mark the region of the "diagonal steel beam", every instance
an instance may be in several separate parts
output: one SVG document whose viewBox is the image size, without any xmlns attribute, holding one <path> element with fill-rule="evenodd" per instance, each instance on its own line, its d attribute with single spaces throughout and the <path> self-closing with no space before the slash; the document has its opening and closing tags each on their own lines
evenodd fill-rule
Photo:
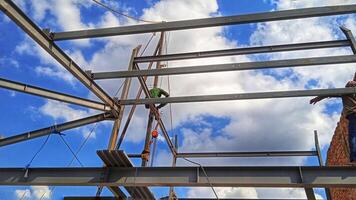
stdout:
<svg viewBox="0 0 356 200">
<path fill-rule="evenodd" d="M 145 33 L 154 32 L 168 31 L 199 28 L 220 26 L 241 24 L 263 22 L 304 18 L 337 15 L 355 13 L 356 11 L 356 4 L 350 4 L 352 5 L 333 6 L 306 8 L 290 10 L 260 13 L 221 17 L 216 17 L 200 19 L 166 22 L 151 24 L 137 25 L 120 27 L 106 28 L 84 30 L 64 32 L 53 33 L 53 40 L 63 40 L 76 39 L 100 37 Z"/>
<path fill-rule="evenodd" d="M 49 90 L 30 85 L 1 78 L 0 79 L 0 87 L 16 91 L 25 93 L 39 96 L 55 100 L 74 104 L 94 109 L 104 111 L 109 111 L 112 109 L 109 107 L 102 103 L 74 96 Z"/>
<path fill-rule="evenodd" d="M 138 99 L 123 100 L 119 103 L 123 105 L 146 104 L 169 103 L 180 103 L 197 102 L 220 101 L 242 100 L 255 99 L 281 98 L 297 97 L 320 96 L 324 96 L 339 97 L 343 95 L 350 94 L 356 94 L 356 88 L 337 88 L 333 89 L 324 89 L 302 90 L 281 91 L 269 92 L 245 93 L 230 94 L 212 95 L 191 96 L 173 97 L 149 99 Z"/>
<path fill-rule="evenodd" d="M 52 41 L 48 35 L 47 35 L 32 21 L 10 0 L 0 0 L 0 9 L 30 36 L 34 40 L 46 51 L 57 61 L 78 79 L 82 83 L 99 98 L 113 109 L 117 111 L 119 107 L 111 97 L 84 72 L 79 66 Z"/>
<path fill-rule="evenodd" d="M 92 74 L 93 79 L 105 79 L 122 78 L 131 77 L 146 76 L 179 75 L 183 74 L 206 73 L 217 72 L 232 71 L 255 70 L 259 69 L 274 68 L 297 67 L 319 65 L 341 64 L 350 63 L 356 63 L 356 55 L 347 55 L 345 56 L 333 56 L 325 57 L 303 58 L 296 59 L 278 60 L 269 61 L 251 62 L 238 63 L 224 64 L 220 64 L 197 66 L 191 66 L 171 68 L 157 69 L 145 70 L 127 71 L 105 72 L 100 72 Z"/>
<path fill-rule="evenodd" d="M 106 120 L 110 120 L 114 119 L 113 115 L 109 112 L 92 116 L 85 118 L 80 119 L 52 126 L 45 128 L 40 129 L 13 136 L 8 137 L 6 138 L 0 139 L 0 147 L 20 142 L 25 141 L 44 136 L 48 135 L 55 132 L 60 132 L 75 128 L 86 125 Z"/>
<path fill-rule="evenodd" d="M 299 188 L 309 187 L 313 188 L 326 187 L 341 187 L 356 188 L 356 166 L 334 166 L 330 167 L 310 166 L 250 166 L 238 167 L 234 166 L 230 167 L 210 167 L 204 166 L 204 171 L 199 167 L 125 167 L 93 168 L 28 168 L 27 177 L 24 177 L 25 168 L 0 168 L 0 185 L 44 185 L 73 186 L 94 186 L 98 185 L 105 186 L 132 186 L 136 187 L 147 186 L 186 186 L 195 187 L 199 186 L 204 187 L 276 187 Z M 107 179 L 102 179 L 102 174 L 107 174 Z"/>
<path fill-rule="evenodd" d="M 158 124 L 159 125 L 165 139 L 172 154 L 175 156 L 177 152 L 176 151 L 175 147 L 173 145 L 172 141 L 171 141 L 166 128 L 156 108 L 153 104 L 150 104 L 150 112 L 152 112 Z M 140 76 L 138 79 L 143 90 L 145 94 L 147 99 L 151 99 L 149 90 L 146 83 L 144 78 Z M 136 63 L 134 66 L 136 70 L 140 70 L 138 65 Z M 135 99 L 138 101 L 139 101 L 139 99 Z M 118 102 L 122 102 L 121 100 Z M 130 100 L 126 100 L 124 101 L 128 101 Z"/>
<path fill-rule="evenodd" d="M 244 55 L 248 54 L 269 53 L 287 51 L 305 50 L 325 48 L 330 48 L 343 47 L 350 46 L 350 40 L 336 40 L 334 41 L 324 41 L 318 42 L 300 43 L 292 44 L 276 45 L 253 47 L 247 47 L 231 49 L 208 51 L 193 52 L 185 53 L 169 54 L 157 56 L 150 56 L 136 57 L 135 60 L 136 63 L 152 62 L 157 61 L 168 61 L 175 60 L 192 59 L 214 57 L 225 56 Z"/>
</svg>

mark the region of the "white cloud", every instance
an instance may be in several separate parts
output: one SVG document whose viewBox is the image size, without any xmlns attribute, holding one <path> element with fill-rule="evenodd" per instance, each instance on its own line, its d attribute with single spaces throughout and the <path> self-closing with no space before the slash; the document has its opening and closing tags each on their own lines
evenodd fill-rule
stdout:
<svg viewBox="0 0 356 200">
<path fill-rule="evenodd" d="M 48 186 L 31 186 L 30 189 L 20 190 L 15 190 L 15 195 L 17 198 L 18 199 L 26 199 L 43 200 L 47 200 L 51 199 L 51 191 Z"/>
<path fill-rule="evenodd" d="M 49 116 L 54 119 L 54 123 L 57 124 L 57 121 L 63 121 L 63 119 L 66 123 L 67 121 L 71 121 L 83 118 L 90 116 L 92 112 L 85 110 L 75 109 L 70 107 L 68 104 L 60 102 L 49 100 L 43 105 L 43 106 L 39 108 L 40 113 L 43 115 Z M 85 139 L 91 131 L 91 128 L 87 126 L 83 127 L 79 127 L 81 128 L 79 129 Z M 97 132 L 93 131 L 90 136 L 90 138 L 96 138 L 96 133 Z"/>
<path fill-rule="evenodd" d="M 307 98 L 283 99 L 183 104 L 173 104 L 174 127 L 190 122 L 199 122 L 206 115 L 227 118 L 231 121 L 221 130 L 217 131 L 213 129 L 212 123 L 208 121 L 202 122 L 204 128 L 198 131 L 188 128 L 179 130 L 181 144 L 179 150 L 184 151 L 208 151 L 217 150 L 221 151 L 276 150 L 307 150 L 313 148 L 313 129 L 319 130 L 322 147 L 326 146 L 329 142 L 338 118 L 337 113 L 331 115 L 325 114 L 326 102 L 322 103 L 316 106 L 310 106 Z M 197 75 L 171 76 L 171 96 L 195 95 L 302 89 L 308 85 L 308 81 L 317 80 L 317 87 L 342 86 L 344 82 L 352 76 L 353 65 L 341 68 L 334 68 L 329 66 L 275 70 L 271 70 L 272 75 L 279 75 L 283 78 L 278 78 L 258 71 L 213 73 Z M 251 38 L 251 45 L 261 45 L 326 40 L 332 40 L 341 37 L 336 27 L 338 23 L 343 24 L 333 18 L 313 19 L 263 23 L 259 25 Z M 70 51 L 86 66 L 90 66 L 94 71 L 126 70 L 132 48 L 140 44 L 145 44 L 150 34 L 104 38 L 99 40 L 105 44 L 103 48 L 98 50 L 87 62 L 79 52 Z M 169 42 L 168 49 L 169 53 L 233 48 L 240 47 L 239 41 L 232 41 L 224 36 L 225 29 L 221 27 L 169 32 Z M 203 18 L 218 15 L 218 3 L 214 0 L 198 0 L 194 1 L 184 0 L 159 1 L 151 7 L 144 10 L 141 18 L 149 20 L 159 21 L 164 20 L 171 21 L 183 19 Z M 215 165 L 257 164 L 296 165 L 303 165 L 303 158 L 285 159 L 226 159 L 198 160 L 204 164 Z M 147 111 L 140 107 L 132 121 L 126 140 L 137 143 L 143 140 L 145 131 Z M 53 105 L 49 102 L 40 109 L 43 113 L 57 119 L 73 119 L 88 113 L 84 111 L 78 112 L 63 104 Z M 169 67 L 174 67 L 250 61 L 254 57 L 237 56 L 229 57 L 169 62 Z M 270 197 L 271 193 L 269 189 L 239 188 L 217 188 L 219 194 L 223 197 L 247 196 Z M 283 53 L 270 55 L 267 59 L 283 59 L 295 57 L 335 55 L 348 53 L 345 49 Z M 299 7 L 305 7 L 336 3 L 335 1 L 308 1 L 304 0 L 293 4 L 288 1 L 275 1 L 276 9 L 289 9 Z M 130 24 L 135 23 L 129 20 L 123 22 L 107 11 L 97 26 L 104 27 Z M 68 19 L 74 19 L 68 26 L 64 27 L 65 19 L 58 18 L 61 28 L 67 30 L 89 26 L 81 23 L 80 14 L 69 14 Z M 157 155 L 157 165 L 171 165 L 171 158 L 167 151 L 161 149 Z M 298 198 L 304 193 L 297 190 L 280 189 L 272 194 Z M 120 81 L 101 81 L 100 83 L 111 95 L 119 87 Z M 193 188 L 188 191 L 189 195 L 207 194 L 208 188 L 202 189 Z M 355 29 L 355 19 L 350 17 L 341 21 L 347 24 L 351 29 Z M 168 125 L 169 117 L 168 106 L 163 110 L 163 119 Z M 59 76 L 55 70 L 40 69 L 54 76 Z M 42 63 L 54 64 L 46 57 L 41 54 Z M 18 52 L 27 52 L 26 46 L 18 46 Z M 146 52 L 151 52 L 155 45 L 151 45 Z M 61 9 L 71 4 L 66 1 Z M 51 13 L 60 13 L 59 7 Z M 162 88 L 168 88 L 164 80 Z M 129 93 L 132 98 L 135 89 Z M 137 82 L 133 82 L 133 87 L 137 87 Z M 152 44 L 157 42 L 157 35 Z M 180 161 L 180 165 L 185 164 Z"/>
</svg>

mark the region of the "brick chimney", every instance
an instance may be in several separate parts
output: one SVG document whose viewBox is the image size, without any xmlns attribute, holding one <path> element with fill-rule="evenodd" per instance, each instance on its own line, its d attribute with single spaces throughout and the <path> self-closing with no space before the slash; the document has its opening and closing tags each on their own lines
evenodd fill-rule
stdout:
<svg viewBox="0 0 356 200">
<path fill-rule="evenodd" d="M 349 157 L 348 134 L 348 120 L 343 116 L 341 116 L 340 121 L 339 121 L 334 133 L 330 146 L 327 153 L 327 158 L 326 165 L 329 166 L 341 166 L 349 163 Z M 346 188 L 331 188 L 330 191 L 331 199 L 334 200 L 356 200 L 356 189 Z"/>
</svg>

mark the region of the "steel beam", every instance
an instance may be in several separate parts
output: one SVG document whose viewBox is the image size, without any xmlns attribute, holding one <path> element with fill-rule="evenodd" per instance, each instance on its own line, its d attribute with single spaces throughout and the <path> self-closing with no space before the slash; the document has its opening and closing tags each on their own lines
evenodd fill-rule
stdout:
<svg viewBox="0 0 356 200">
<path fill-rule="evenodd" d="M 308 187 L 345 187 L 352 188 L 356 187 L 356 166 L 334 166 L 330 167 L 310 166 L 270 166 L 254 167 L 204 167 L 205 174 L 200 167 L 154 167 L 102 168 L 27 168 L 28 172 L 26 178 L 24 176 L 25 168 L 0 168 L 0 185 L 48 185 L 71 186 L 140 186 L 183 186 L 196 187 L 194 186 L 208 187 L 212 186 L 217 187 L 285 187 L 292 188 L 297 187 L 301 188 Z M 102 178 L 102 174 L 107 174 L 107 179 Z"/>
<path fill-rule="evenodd" d="M 207 158 L 226 157 L 274 157 L 295 156 L 316 156 L 318 155 L 316 151 L 271 151 L 269 152 L 202 152 L 196 153 L 180 152 L 176 154 L 177 158 Z"/>
<path fill-rule="evenodd" d="M 113 99 L 98 85 L 66 54 L 54 43 L 48 35 L 47 35 L 31 20 L 10 0 L 0 0 L 0 9 L 30 36 L 34 40 L 46 51 L 57 61 L 78 79 L 82 83 L 99 98 L 113 109 L 117 111 L 119 107 Z"/>
<path fill-rule="evenodd" d="M 255 47 L 249 47 L 230 49 L 209 51 L 193 52 L 187 53 L 169 54 L 157 56 L 152 56 L 136 57 L 134 61 L 137 63 L 151 62 L 160 61 L 168 61 L 175 60 L 192 59 L 212 57 L 227 56 L 244 55 L 248 54 L 269 53 L 285 51 L 308 50 L 312 49 L 329 48 L 343 47 L 350 46 L 349 40 L 337 40 L 335 41 L 325 41 L 317 42 L 301 43 L 293 44 L 275 45 Z"/>
<path fill-rule="evenodd" d="M 76 120 L 52 126 L 45 128 L 40 129 L 13 136 L 12 136 L 6 138 L 0 139 L 0 147 L 16 143 L 33 139 L 39 137 L 45 136 L 55 132 L 60 132 L 75 128 L 86 125 L 106 120 L 110 120 L 113 119 L 113 115 L 110 112 L 96 115 L 89 117 Z"/>
<path fill-rule="evenodd" d="M 339 64 L 354 63 L 356 62 L 356 55 L 348 55 L 346 56 L 334 56 L 326 57 L 304 58 L 295 59 L 279 60 L 270 61 L 250 62 L 240 63 L 220 64 L 197 66 L 191 66 L 170 68 L 156 69 L 146 70 L 124 71 L 104 72 L 92 73 L 92 79 L 104 79 L 123 78 L 130 77 L 147 76 L 178 75 L 185 74 L 204 73 L 217 72 L 232 71 L 253 70 L 271 68 L 299 67 L 305 66 Z"/>
<path fill-rule="evenodd" d="M 67 196 L 69 197 L 64 197 L 64 200 L 118 200 L 118 198 L 112 197 L 99 197 L 81 196 Z M 219 198 L 219 200 L 306 200 L 308 199 L 302 199 L 298 198 L 298 199 L 293 198 L 283 199 L 278 198 L 278 199 L 275 198 L 271 199 L 258 199 L 252 198 L 254 199 L 248 198 L 229 198 L 227 199 L 223 198 Z M 175 200 L 213 200 L 210 198 L 178 198 Z M 170 197 L 163 197 L 158 200 L 172 200 L 168 198 Z M 127 199 L 130 200 L 130 198 Z"/>
<path fill-rule="evenodd" d="M 39 96 L 55 100 L 74 104 L 94 109 L 103 111 L 107 111 L 111 110 L 111 108 L 102 103 L 82 98 L 66 94 L 53 91 L 22 83 L 8 80 L 1 78 L 0 79 L 0 87 L 16 91 L 25 93 Z"/>
<path fill-rule="evenodd" d="M 107 28 L 94 29 L 74 31 L 53 33 L 53 40 L 63 40 L 76 39 L 100 37 L 134 34 L 154 32 L 168 31 L 199 28 L 241 24 L 263 22 L 304 18 L 347 14 L 356 13 L 356 7 L 355 3 L 350 5 L 332 6 L 297 9 L 291 10 L 268 12 L 222 17 L 217 17 L 200 19 L 177 21 L 149 24 L 128 26 Z"/>
<path fill-rule="evenodd" d="M 320 96 L 330 96 L 335 97 L 344 95 L 349 94 L 356 94 L 356 88 L 336 88 L 334 89 L 324 89 L 302 90 L 281 91 L 269 92 L 247 93 L 226 94 L 216 95 L 187 96 L 175 97 L 160 98 L 142 99 L 135 100 L 137 99 L 123 100 L 118 102 L 123 105 L 146 104 L 171 103 L 182 103 L 197 102 L 220 101 L 243 100 L 258 99 L 281 98 L 297 97 Z"/>
</svg>

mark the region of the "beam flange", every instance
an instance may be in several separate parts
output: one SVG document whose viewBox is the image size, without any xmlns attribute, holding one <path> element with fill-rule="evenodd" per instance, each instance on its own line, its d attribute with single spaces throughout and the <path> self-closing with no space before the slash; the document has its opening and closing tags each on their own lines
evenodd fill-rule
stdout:
<svg viewBox="0 0 356 200">
<path fill-rule="evenodd" d="M 269 61 L 251 62 L 238 63 L 224 64 L 220 64 L 197 66 L 190 66 L 170 68 L 156 69 L 146 70 L 124 71 L 104 72 L 92 73 L 93 79 L 103 79 L 124 78 L 128 77 L 149 76 L 154 76 L 190 74 L 232 71 L 255 70 L 259 69 L 274 68 L 297 67 L 307 66 L 324 65 L 337 64 L 356 63 L 356 55 L 347 55 L 345 56 L 333 56 L 325 57 L 303 58 L 296 59 L 278 60 Z"/>
<path fill-rule="evenodd" d="M 118 101 L 123 105 L 146 104 L 169 103 L 182 103 L 197 102 L 220 101 L 243 100 L 258 99 L 281 98 L 299 97 L 318 96 L 326 96 L 339 97 L 343 95 L 352 94 L 356 94 L 356 88 L 337 88 L 333 89 L 324 89 L 302 90 L 281 91 L 269 92 L 245 93 L 230 94 L 212 95 L 191 96 L 173 97 L 162 98 L 140 99 L 134 99 Z"/>
<path fill-rule="evenodd" d="M 336 40 L 334 41 L 325 41 L 317 42 L 301 43 L 293 44 L 275 45 L 255 47 L 249 47 L 230 49 L 209 51 L 205 51 L 184 53 L 170 54 L 155 56 L 149 56 L 137 57 L 133 60 L 137 63 L 151 62 L 160 61 L 168 61 L 175 60 L 192 59 L 203 58 L 225 56 L 231 56 L 252 54 L 265 53 L 269 53 L 285 51 L 308 50 L 312 49 L 329 48 L 343 47 L 350 46 L 350 40 Z"/>
<path fill-rule="evenodd" d="M 21 134 L 8 137 L 0 139 L 0 147 L 16 143 L 33 139 L 39 137 L 45 136 L 55 132 L 59 132 L 71 129 L 90 124 L 106 120 L 110 120 L 114 119 L 114 118 L 111 112 L 107 112 L 107 113 L 100 114 L 89 117 L 76 120 L 44 128 L 33 131 L 28 132 Z"/>
<path fill-rule="evenodd" d="M 199 19 L 178 21 L 166 22 L 151 24 L 138 25 L 118 27 L 94 29 L 74 31 L 53 33 L 53 40 L 64 40 L 77 39 L 101 37 L 144 33 L 168 31 L 199 28 L 232 25 L 251 23 L 285 20 L 314 17 L 337 15 L 355 13 L 356 11 L 356 4 L 350 4 L 352 5 L 332 6 L 309 8 L 269 12 L 222 17 L 218 17 Z"/>
<path fill-rule="evenodd" d="M 178 152 L 176 156 L 178 158 L 207 158 L 226 157 L 274 157 L 295 156 L 316 156 L 318 155 L 316 151 L 266 151 L 263 151 L 259 152 Z M 136 155 L 134 154 L 130 154 L 134 156 Z"/>
<path fill-rule="evenodd" d="M 0 77 L 0 87 L 16 91 L 25 93 L 39 96 L 55 100 L 64 102 L 78 105 L 94 109 L 104 111 L 108 111 L 112 109 L 108 106 L 102 103 L 91 100 L 86 99 L 70 95 L 53 91 L 22 83 L 4 79 Z"/>
<path fill-rule="evenodd" d="M 341 166 L 325 167 L 315 166 L 311 167 L 301 166 L 276 166 L 272 167 L 265 166 L 261 167 L 203 167 L 209 178 L 207 178 L 201 167 L 150 167 L 108 168 L 30 168 L 26 169 L 22 168 L 0 168 L 0 185 L 39 185 L 78 186 L 146 186 L 184 186 L 193 187 L 197 186 L 204 187 L 210 187 L 211 185 L 215 187 L 274 187 L 303 188 L 307 187 L 311 188 L 320 187 L 348 187 L 352 188 L 356 187 L 356 166 Z M 108 178 L 103 181 L 102 176 L 103 172 L 108 172 Z M 24 177 L 24 173 L 27 169 L 27 178 Z"/>
<path fill-rule="evenodd" d="M 77 64 L 54 43 L 51 38 L 47 35 L 31 20 L 27 17 L 25 13 L 20 9 L 10 0 L 0 0 L 0 9 L 31 37 L 35 41 L 46 51 L 59 63 L 65 68 L 91 91 L 106 104 L 113 109 L 117 111 L 119 107 L 113 99 L 98 85 L 80 68 L 78 64 Z"/>
</svg>

